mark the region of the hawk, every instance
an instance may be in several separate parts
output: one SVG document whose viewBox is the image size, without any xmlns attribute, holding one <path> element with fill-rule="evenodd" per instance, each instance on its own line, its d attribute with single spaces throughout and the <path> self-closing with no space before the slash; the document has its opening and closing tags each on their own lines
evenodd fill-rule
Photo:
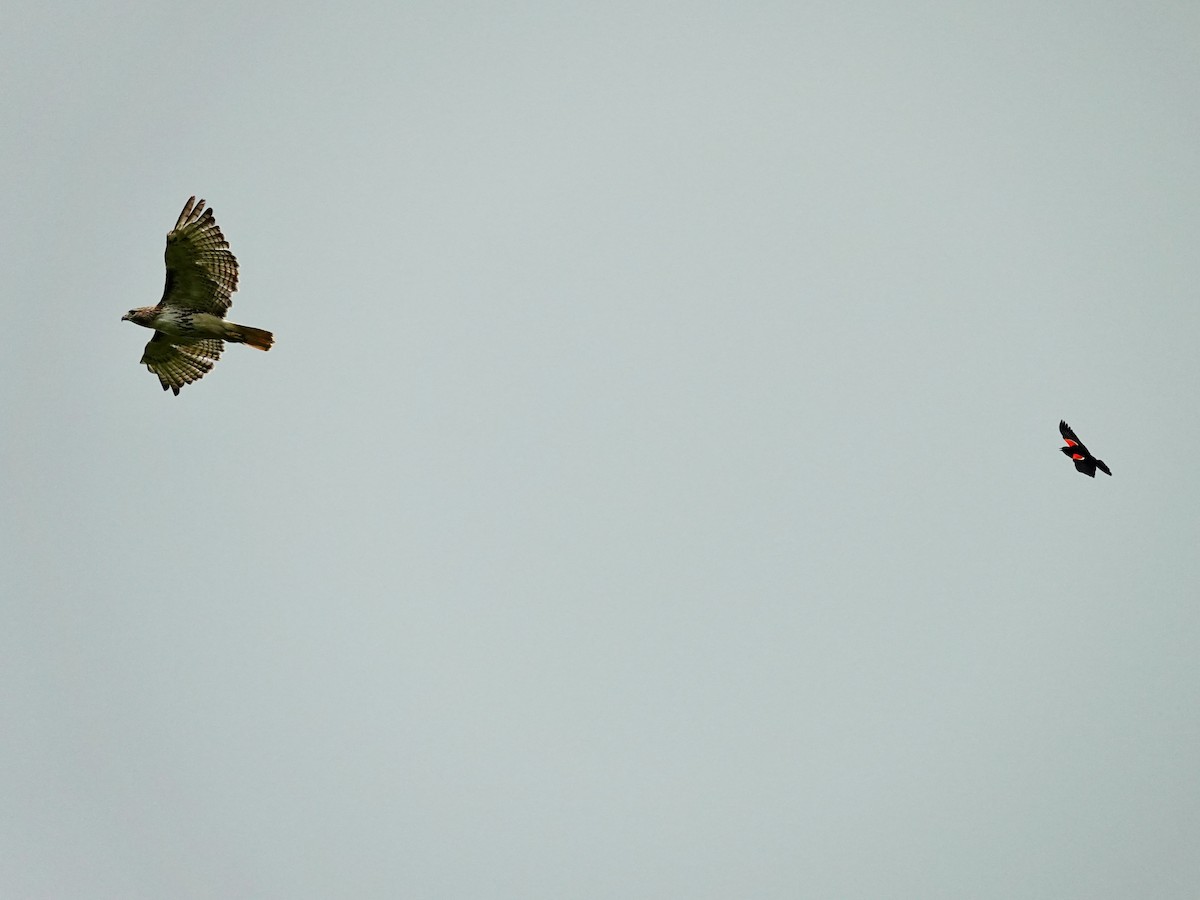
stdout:
<svg viewBox="0 0 1200 900">
<path fill-rule="evenodd" d="M 1060 419 L 1060 432 L 1067 446 L 1059 449 L 1074 461 L 1077 471 L 1094 478 L 1097 468 L 1110 476 L 1112 475 L 1110 469 L 1102 460 L 1095 458 L 1079 440 L 1068 424 Z"/>
<path fill-rule="evenodd" d="M 130 310 L 121 319 L 155 330 L 140 361 L 159 378 L 164 391 L 170 389 L 177 396 L 183 386 L 201 378 L 211 369 L 224 348 L 224 342 L 242 343 L 265 351 L 270 349 L 274 340 L 271 332 L 224 321 L 238 278 L 238 264 L 213 216 L 213 211 L 193 196 L 185 204 L 175 226 L 167 235 L 165 252 L 166 278 L 163 296 L 156 306 Z"/>
</svg>

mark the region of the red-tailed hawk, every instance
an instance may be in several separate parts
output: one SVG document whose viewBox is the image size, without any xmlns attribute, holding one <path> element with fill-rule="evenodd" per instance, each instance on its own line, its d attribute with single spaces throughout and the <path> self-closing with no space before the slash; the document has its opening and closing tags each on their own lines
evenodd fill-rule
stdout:
<svg viewBox="0 0 1200 900">
<path fill-rule="evenodd" d="M 130 310 L 121 318 L 154 330 L 155 334 L 147 344 L 141 362 L 158 377 L 164 390 L 171 389 L 177 396 L 183 386 L 201 378 L 211 369 L 223 350 L 225 341 L 245 344 L 266 351 L 273 345 L 273 335 L 267 331 L 224 321 L 238 278 L 238 264 L 213 216 L 213 211 L 193 196 L 186 203 L 173 230 L 168 233 L 165 252 L 166 278 L 164 293 L 158 305 Z"/>
</svg>

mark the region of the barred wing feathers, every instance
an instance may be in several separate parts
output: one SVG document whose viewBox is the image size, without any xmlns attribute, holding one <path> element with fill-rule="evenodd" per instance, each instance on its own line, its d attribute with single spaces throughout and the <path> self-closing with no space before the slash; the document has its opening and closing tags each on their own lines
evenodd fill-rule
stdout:
<svg viewBox="0 0 1200 900">
<path fill-rule="evenodd" d="M 156 332 L 146 346 L 141 362 L 149 368 L 159 379 L 164 391 L 170 389 L 177 396 L 182 386 L 198 380 L 210 371 L 224 348 L 224 342 L 219 339 L 206 339 L 186 344 L 173 344 L 162 332 Z"/>
<path fill-rule="evenodd" d="M 159 307 L 173 307 L 212 314 L 223 318 L 231 305 L 231 295 L 236 291 L 238 278 L 237 261 L 214 218 L 212 208 L 205 209 L 205 200 L 191 197 L 185 205 L 174 228 L 167 236 L 165 255 L 166 281 Z"/>
</svg>

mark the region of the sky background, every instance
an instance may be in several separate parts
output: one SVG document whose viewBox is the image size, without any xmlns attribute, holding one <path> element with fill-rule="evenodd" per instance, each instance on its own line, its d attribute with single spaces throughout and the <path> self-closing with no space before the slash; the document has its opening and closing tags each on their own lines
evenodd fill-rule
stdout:
<svg viewBox="0 0 1200 900">
<path fill-rule="evenodd" d="M 1200 328 L 1200 8 L 1194 3 L 792 2 L 62 4 L 16 1 L 0 10 L 0 261 L 7 326 L 0 330 L 3 476 L 0 509 L 0 894 L 7 898 L 1112 898 L 1200 896 L 1200 602 L 1197 333 Z M 275 331 L 269 355 L 234 345 L 209 375 L 174 398 L 137 362 L 149 333 L 119 318 L 162 294 L 164 237 L 190 194 L 207 198 L 242 267 L 230 319 Z M 1115 475 L 1084 479 L 1058 451 L 1063 417 Z"/>
</svg>

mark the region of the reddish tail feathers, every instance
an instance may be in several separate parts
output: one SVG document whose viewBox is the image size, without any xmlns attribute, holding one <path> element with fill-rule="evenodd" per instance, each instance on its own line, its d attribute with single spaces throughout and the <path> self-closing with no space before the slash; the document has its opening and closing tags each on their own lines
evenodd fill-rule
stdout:
<svg viewBox="0 0 1200 900">
<path fill-rule="evenodd" d="M 243 343 L 266 352 L 272 347 L 274 340 L 272 332 L 260 329 L 228 322 L 225 339 L 237 343 Z"/>
</svg>

